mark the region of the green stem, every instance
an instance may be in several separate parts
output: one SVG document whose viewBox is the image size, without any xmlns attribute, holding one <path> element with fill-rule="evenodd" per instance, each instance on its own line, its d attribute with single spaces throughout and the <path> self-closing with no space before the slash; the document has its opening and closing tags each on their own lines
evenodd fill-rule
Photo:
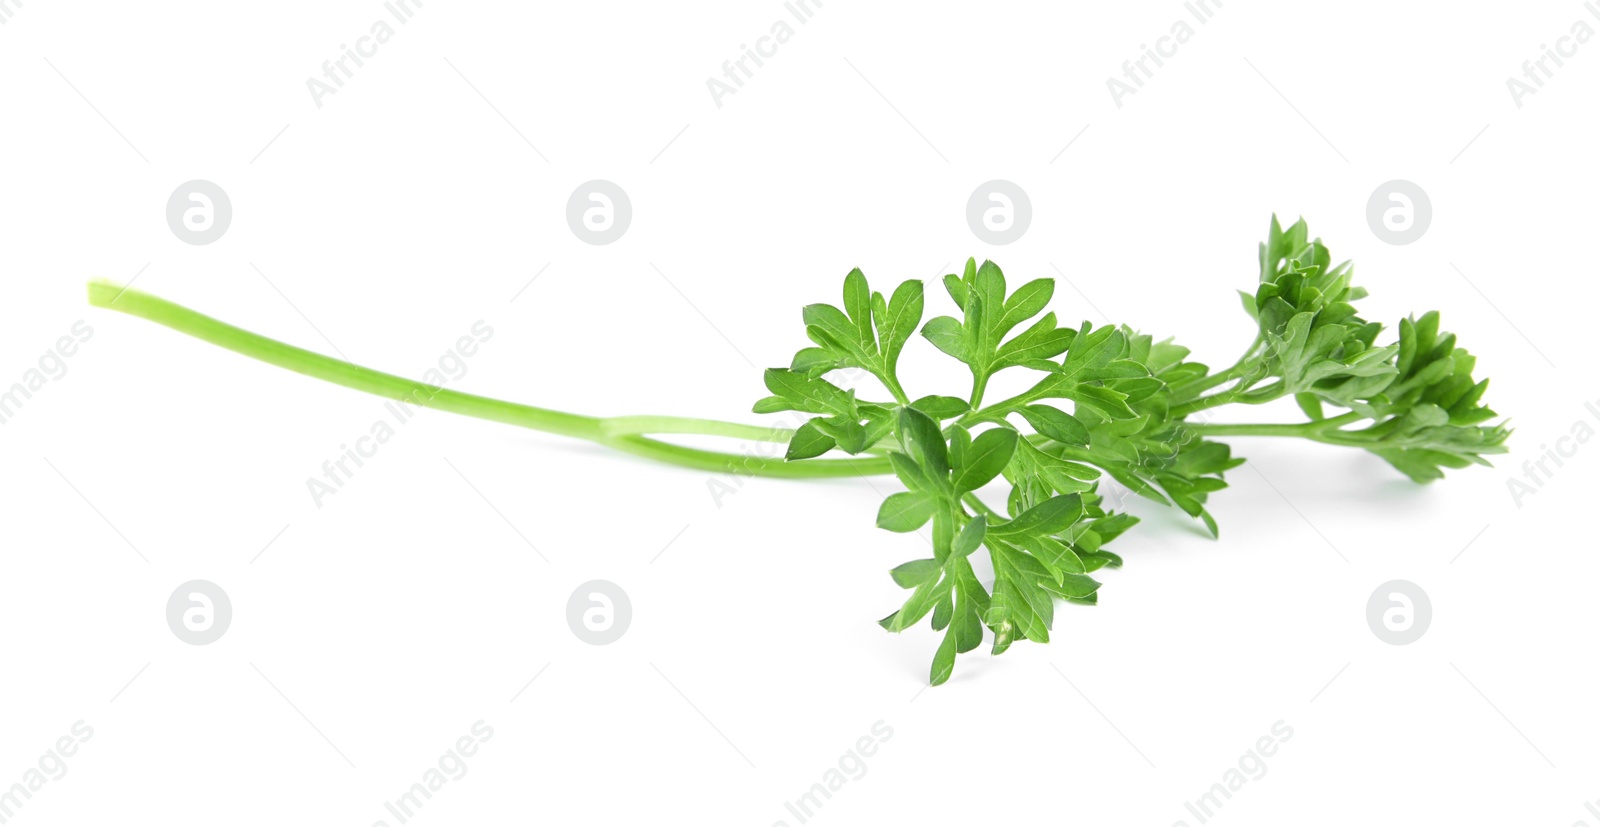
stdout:
<svg viewBox="0 0 1600 827">
<path fill-rule="evenodd" d="M 1175 396 L 1180 398 L 1191 394 L 1198 394 L 1243 376 L 1254 367 L 1254 363 L 1243 360 L 1224 371 L 1197 379 L 1187 383 L 1173 387 L 1170 392 Z"/>
<path fill-rule="evenodd" d="M 1168 414 L 1173 418 L 1180 418 L 1188 416 L 1199 411 L 1227 404 L 1239 403 L 1244 404 L 1263 404 L 1278 399 L 1284 395 L 1284 383 L 1280 380 L 1264 387 L 1241 392 L 1237 387 L 1179 405 L 1172 406 Z"/>
<path fill-rule="evenodd" d="M 1034 388 L 1030 390 L 980 409 L 976 408 L 958 419 L 956 423 L 968 427 L 978 422 L 1001 418 L 1024 405 L 1032 402 L 1041 397 L 1036 393 Z"/>
<path fill-rule="evenodd" d="M 974 411 L 978 410 L 985 390 L 988 374 L 974 372 L 974 380 L 969 405 Z"/>
<path fill-rule="evenodd" d="M 912 403 L 908 396 L 900 385 L 897 379 L 890 377 L 887 383 L 889 390 L 901 407 L 907 407 Z"/>
<path fill-rule="evenodd" d="M 1004 520 L 1004 517 L 981 501 L 975 493 L 969 492 L 962 495 L 962 501 L 973 507 L 974 509 L 992 519 L 996 518 Z"/>
<path fill-rule="evenodd" d="M 1169 411 L 1169 416 L 1175 419 L 1183 418 L 1199 411 L 1226 404 L 1236 401 L 1236 393 L 1230 390 L 1197 399 L 1190 402 L 1172 406 Z"/>
<path fill-rule="evenodd" d="M 886 369 L 881 371 L 873 371 L 874 374 L 891 394 L 899 406 L 904 407 L 909 406 L 910 401 L 892 370 Z"/>
<path fill-rule="evenodd" d="M 775 443 L 787 443 L 793 435 L 794 429 L 778 427 L 768 427 L 706 419 L 666 416 L 635 415 L 611 417 L 600 420 L 602 429 L 607 436 L 621 436 L 651 434 L 687 434 L 749 439 Z"/>
<path fill-rule="evenodd" d="M 1186 426 L 1198 434 L 1216 436 L 1281 436 L 1305 438 L 1325 442 L 1338 441 L 1338 435 L 1329 432 L 1345 425 L 1364 419 L 1363 415 L 1353 411 L 1331 418 L 1296 424 L 1194 424 Z"/>
<path fill-rule="evenodd" d="M 692 434 L 785 443 L 791 430 L 702 419 L 653 416 L 594 417 L 500 400 L 456 391 L 400 377 L 306 350 L 241 329 L 151 294 L 100 281 L 89 283 L 89 304 L 152 321 L 198 339 L 260 361 L 335 384 L 411 404 L 588 441 L 658 461 L 707 471 L 786 478 L 853 477 L 893 473 L 887 458 L 816 459 L 786 463 L 783 459 L 691 448 L 651 438 L 648 434 Z"/>
<path fill-rule="evenodd" d="M 1264 337 L 1259 332 L 1252 343 L 1235 363 L 1227 369 L 1214 374 L 1207 375 L 1173 387 L 1171 391 L 1176 397 L 1191 393 L 1199 393 L 1243 375 L 1253 368 L 1257 350 L 1264 341 Z"/>
</svg>

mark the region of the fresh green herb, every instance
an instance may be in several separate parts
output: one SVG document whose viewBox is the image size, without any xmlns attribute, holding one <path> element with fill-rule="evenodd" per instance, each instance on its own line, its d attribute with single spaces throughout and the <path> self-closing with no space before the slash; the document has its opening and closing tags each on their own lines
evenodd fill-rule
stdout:
<svg viewBox="0 0 1600 827">
<path fill-rule="evenodd" d="M 1188 349 L 1121 326 L 1060 327 L 1048 306 L 1054 281 L 1040 278 L 1010 290 L 998 265 L 972 261 L 942 282 L 958 313 L 922 322 L 925 300 L 922 282 L 905 281 L 886 299 L 855 269 L 845 279 L 842 306 L 811 304 L 801 314 L 811 345 L 797 352 L 788 367 L 765 371 L 766 396 L 755 404 L 756 413 L 792 411 L 810 416 L 795 430 L 663 416 L 592 417 L 501 401 L 407 380 L 268 339 L 148 294 L 102 282 L 89 284 L 90 304 L 139 316 L 247 356 L 334 383 L 435 408 L 592 441 L 644 457 L 698 469 L 797 478 L 894 474 L 906 489 L 884 499 L 876 524 L 895 533 L 929 530 L 932 557 L 905 562 L 889 573 L 910 597 L 879 624 L 895 633 L 929 620 L 943 636 L 930 668 L 933 685 L 949 679 L 957 656 L 981 646 L 987 627 L 994 655 L 1021 639 L 1048 642 L 1057 600 L 1094 605 L 1100 584 L 1090 574 L 1123 561 L 1104 547 L 1138 520 L 1109 508 L 1101 490 L 1102 474 L 1150 500 L 1176 506 L 1217 534 L 1206 497 L 1225 487 L 1224 473 L 1244 462 L 1213 436 L 1289 436 L 1369 450 L 1415 481 L 1425 483 L 1504 451 L 1509 432 L 1481 402 L 1488 382 L 1472 379 L 1474 359 L 1440 328 L 1437 311 L 1399 321 L 1397 341 L 1378 346 L 1381 325 L 1361 319 L 1352 303 L 1366 295 L 1301 221 L 1284 230 L 1275 219 L 1260 252 L 1260 278 L 1254 293 L 1240 293 L 1257 335 L 1236 363 L 1219 371 L 1188 359 Z M 918 328 L 925 339 L 969 368 L 973 380 L 967 394 L 909 397 L 897 375 L 898 359 Z M 1292 396 L 1307 418 L 1299 424 L 1217 424 L 1209 412 L 1226 405 L 1257 405 Z M 783 461 L 689 447 L 659 438 L 677 433 L 787 442 Z M 989 378 L 1010 368 L 1030 371 L 1038 380 L 1020 395 L 984 404 Z M 872 402 L 829 381 L 831 371 L 864 369 L 879 381 L 888 398 Z M 1000 479 L 1007 491 L 1002 507 L 990 506 L 982 497 Z M 986 551 L 993 584 L 986 587 L 972 558 Z"/>
</svg>

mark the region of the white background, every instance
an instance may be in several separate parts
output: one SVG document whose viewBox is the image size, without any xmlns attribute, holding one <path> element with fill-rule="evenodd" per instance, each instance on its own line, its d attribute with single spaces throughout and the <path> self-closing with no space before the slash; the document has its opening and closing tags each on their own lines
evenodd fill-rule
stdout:
<svg viewBox="0 0 1600 827">
<path fill-rule="evenodd" d="M 1519 508 L 1506 483 L 1592 414 L 1596 110 L 1600 46 L 1589 42 L 1518 108 L 1505 81 L 1590 14 L 1579 2 L 1274 4 L 1231 0 L 1134 95 L 1115 106 L 1105 81 L 1188 12 L 1179 4 L 883 4 L 830 0 L 719 109 L 705 81 L 787 13 L 781 3 L 427 4 L 336 94 L 315 105 L 305 81 L 388 12 L 378 3 L 26 3 L 0 25 L 0 386 L 16 382 L 79 319 L 94 336 L 0 431 L 2 526 L 0 785 L 14 784 L 80 719 L 95 733 L 9 823 L 398 824 L 385 809 L 480 719 L 495 733 L 412 822 L 799 824 L 786 809 L 881 720 L 894 733 L 812 820 L 816 824 L 991 821 L 1171 825 L 1280 719 L 1295 733 L 1212 820 L 1218 824 L 1600 824 L 1582 803 L 1600 798 L 1591 528 L 1599 447 L 1584 446 Z M 884 572 L 925 552 L 921 540 L 872 528 L 890 479 L 811 484 L 755 479 L 717 504 L 704 473 L 653 465 L 576 442 L 431 412 L 412 421 L 319 510 L 304 482 L 385 414 L 381 400 L 277 370 L 83 302 L 86 278 L 117 278 L 270 336 L 417 377 L 480 319 L 495 330 L 454 388 L 591 414 L 668 413 L 753 421 L 761 367 L 782 364 L 804 343 L 799 307 L 836 299 L 843 274 L 860 265 L 880 290 L 993 256 L 1014 280 L 1066 274 L 1052 305 L 1059 315 L 1176 336 L 1210 364 L 1227 364 L 1252 337 L 1234 292 L 1255 281 L 1255 249 L 1272 214 L 1304 216 L 1372 292 L 1363 315 L 1389 321 L 1437 307 L 1493 382 L 1488 400 L 1517 427 L 1508 457 L 1418 488 L 1374 457 L 1325 446 L 1234 440 L 1251 460 L 1212 501 L 1222 540 L 1143 501 L 1096 608 L 1060 607 L 1053 644 L 963 656 L 949 685 L 922 692 L 936 638 L 924 628 L 895 637 L 873 624 L 904 597 Z M 1033 201 L 1033 227 L 1014 245 L 987 247 L 966 227 L 965 201 L 981 181 L 1014 180 Z M 1380 643 L 1363 617 L 1372 589 L 1394 577 L 1415 581 L 1432 596 L 1433 627 L 1413 646 Z M 198 577 L 227 589 L 235 618 L 222 640 L 199 648 L 175 639 L 162 615 L 173 588 Z M 578 642 L 563 619 L 569 593 L 594 578 L 616 581 L 632 596 L 633 626 L 606 648 Z M 578 183 L 614 180 L 631 195 L 634 224 L 616 244 L 588 246 L 566 227 L 565 202 Z M 1431 194 L 1433 225 L 1416 244 L 1388 246 L 1367 227 L 1364 204 L 1377 185 L 1402 177 Z M 168 194 L 199 177 L 232 196 L 233 226 L 211 246 L 182 244 L 164 221 Z M 962 369 L 917 339 L 902 364 L 910 394 L 965 393 Z M 1293 407 L 1219 415 L 1290 420 Z M 929 317 L 951 308 L 930 288 Z"/>
</svg>

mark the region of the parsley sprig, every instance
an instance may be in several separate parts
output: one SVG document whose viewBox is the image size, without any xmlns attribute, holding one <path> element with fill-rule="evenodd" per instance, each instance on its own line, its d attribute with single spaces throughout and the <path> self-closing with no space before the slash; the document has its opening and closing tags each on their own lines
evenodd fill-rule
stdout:
<svg viewBox="0 0 1600 827">
<path fill-rule="evenodd" d="M 872 290 L 859 269 L 845 277 L 841 306 L 814 303 L 801 313 L 810 345 L 762 376 L 769 394 L 754 405 L 757 413 L 797 412 L 808 416 L 794 429 L 669 416 L 593 417 L 483 397 L 420 383 L 272 340 L 149 294 L 100 281 L 90 282 L 90 304 L 138 316 L 256 359 L 341 385 L 415 404 L 591 441 L 645 458 L 705 470 L 793 479 L 893 474 L 905 488 L 886 497 L 878 511 L 877 526 L 894 532 L 928 531 L 932 555 L 896 566 L 890 575 L 910 596 L 879 624 L 895 633 L 928 621 L 942 636 L 929 673 L 933 684 L 949 680 L 957 657 L 989 641 L 995 655 L 1022 639 L 1048 643 L 1057 602 L 1095 604 L 1100 584 L 1091 574 L 1124 561 L 1105 547 L 1138 520 L 1109 506 L 1107 478 L 1154 502 L 1175 506 L 1218 533 L 1206 499 L 1226 486 L 1225 473 L 1243 462 L 1217 436 L 1289 436 L 1368 450 L 1419 483 L 1504 452 L 1509 431 L 1481 401 L 1488 382 L 1473 379 L 1474 359 L 1440 328 L 1437 311 L 1399 321 L 1397 339 L 1381 346 L 1382 325 L 1362 319 L 1353 304 L 1367 294 L 1300 221 L 1284 230 L 1275 218 L 1259 254 L 1260 282 L 1241 300 L 1256 329 L 1252 344 L 1234 364 L 1215 372 L 1177 344 L 1116 325 L 1065 327 L 1048 311 L 1054 280 L 1037 278 L 1010 290 L 998 265 L 969 259 L 962 273 L 945 276 L 942 284 L 957 313 L 923 321 L 924 284 L 906 280 L 887 297 Z M 900 356 L 918 330 L 935 348 L 967 365 L 971 387 L 958 395 L 909 395 L 897 375 Z M 1298 423 L 1216 423 L 1213 412 L 1227 406 L 1263 404 L 1291 396 L 1307 419 Z M 692 434 L 787 443 L 782 460 L 689 447 L 662 437 Z M 1013 368 L 1030 372 L 1035 381 L 1015 397 L 985 403 L 990 377 Z M 885 397 L 869 401 L 829 380 L 840 370 L 864 370 L 880 382 Z"/>
<path fill-rule="evenodd" d="M 1011 291 L 999 266 L 969 260 L 962 275 L 946 275 L 943 285 L 961 316 L 935 316 L 920 331 L 937 349 L 967 365 L 973 378 L 969 396 L 924 396 L 907 404 L 894 364 L 922 305 L 921 283 L 908 280 L 886 304 L 857 269 L 845 279 L 844 311 L 823 304 L 806 307 L 807 336 L 818 345 L 798 352 L 789 368 L 767 371 L 768 397 L 756 411 L 787 409 L 828 414 L 806 423 L 790 442 L 789 458 L 815 457 L 834 447 L 856 454 L 887 440 L 892 469 L 907 490 L 888 496 L 878 514 L 879 527 L 900 533 L 931 527 L 932 556 L 893 568 L 892 578 L 911 595 L 880 624 L 896 633 L 927 619 L 943 636 L 930 669 L 934 685 L 949 679 L 957 655 L 978 648 L 988 627 L 995 655 L 1019 639 L 1048 643 L 1056 600 L 1093 604 L 1100 584 L 1089 574 L 1122 561 L 1103 546 L 1138 521 L 1104 507 L 1102 474 L 1151 500 L 1177 506 L 1217 532 L 1205 498 L 1226 487 L 1225 473 L 1244 461 L 1211 437 L 1230 435 L 1293 436 L 1370 450 L 1419 483 L 1505 450 L 1506 427 L 1483 424 L 1497 415 L 1480 402 L 1488 382 L 1472 380 L 1473 358 L 1440 330 L 1437 311 L 1400 321 L 1398 342 L 1377 345 L 1383 326 L 1359 318 L 1353 303 L 1367 294 L 1353 284 L 1350 263 L 1334 264 L 1321 240 L 1310 240 L 1303 220 L 1284 230 L 1275 217 L 1260 253 L 1260 281 L 1255 292 L 1240 294 L 1258 335 L 1237 363 L 1217 372 L 1188 359 L 1188 349 L 1118 326 L 1063 328 L 1046 308 L 1053 292 L 1052 279 L 1032 280 Z M 1225 405 L 1259 405 L 1291 395 L 1308 418 L 1303 424 L 1215 424 L 1210 412 Z M 841 366 L 863 367 L 878 377 L 899 404 L 867 405 L 827 381 L 826 374 Z M 1040 374 L 1032 387 L 1006 400 L 983 405 L 989 377 L 1011 367 Z M 1002 476 L 1009 489 L 1002 509 L 985 504 L 979 491 Z M 971 561 L 980 548 L 987 552 L 993 583 L 986 589 Z"/>
</svg>

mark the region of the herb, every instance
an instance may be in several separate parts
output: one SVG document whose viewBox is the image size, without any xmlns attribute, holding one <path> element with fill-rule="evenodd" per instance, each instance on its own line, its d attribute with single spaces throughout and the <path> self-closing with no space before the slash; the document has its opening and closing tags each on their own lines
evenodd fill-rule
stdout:
<svg viewBox="0 0 1600 827">
<path fill-rule="evenodd" d="M 1233 365 L 1218 371 L 1188 359 L 1188 349 L 1120 325 L 1063 327 L 1049 311 L 1053 280 L 1032 280 L 1011 291 L 999 266 L 972 260 L 942 283 L 959 314 L 923 320 L 924 284 L 906 280 L 886 299 L 855 269 L 845 279 L 841 307 L 815 303 L 801 313 L 810 345 L 797 352 L 788 367 L 765 371 L 766 397 L 755 403 L 755 413 L 796 412 L 811 415 L 795 430 L 662 416 L 592 417 L 496 400 L 404 379 L 271 340 L 142 292 L 94 281 L 89 286 L 90 303 L 138 316 L 253 358 L 338 384 L 439 409 L 592 441 L 629 453 L 693 468 L 795 478 L 894 474 L 906 489 L 886 497 L 877 514 L 878 527 L 897 532 L 929 531 L 932 556 L 903 563 L 889 574 L 910 596 L 879 624 L 895 633 L 927 620 L 943 635 L 929 674 L 933 685 L 949 679 L 957 656 L 981 646 L 987 627 L 994 655 L 1021 639 L 1048 643 L 1057 600 L 1094 605 L 1100 584 L 1091 573 L 1123 562 L 1105 546 L 1136 523 L 1138 518 L 1109 509 L 1100 489 L 1103 474 L 1154 502 L 1176 506 L 1217 534 L 1206 497 L 1226 487 L 1224 473 L 1244 462 L 1213 436 L 1294 436 L 1373 452 L 1416 482 L 1428 482 L 1505 450 L 1508 431 L 1480 401 L 1488 383 L 1471 378 L 1475 360 L 1439 327 L 1437 311 L 1399 321 L 1397 340 L 1380 346 L 1381 325 L 1359 318 L 1353 304 L 1367 293 L 1353 284 L 1350 263 L 1335 264 L 1320 240 L 1310 240 L 1303 220 L 1284 230 L 1275 218 L 1260 252 L 1260 283 L 1240 298 L 1256 329 L 1255 341 Z M 922 337 L 969 368 L 973 380 L 966 395 L 908 396 L 897 376 L 898 357 L 919 329 Z M 1292 396 L 1307 419 L 1300 424 L 1215 424 L 1208 412 L 1225 405 L 1257 405 Z M 787 442 L 785 459 L 767 459 L 682 446 L 659 438 L 677 433 Z M 984 404 L 989 378 L 1012 368 L 1037 374 L 1037 382 L 1017 396 Z M 887 398 L 868 401 L 828 380 L 831 371 L 862 369 L 878 379 Z M 1008 490 L 1002 505 L 989 505 L 979 494 L 1000 479 Z M 994 580 L 986 587 L 972 558 L 982 548 Z"/>
</svg>

